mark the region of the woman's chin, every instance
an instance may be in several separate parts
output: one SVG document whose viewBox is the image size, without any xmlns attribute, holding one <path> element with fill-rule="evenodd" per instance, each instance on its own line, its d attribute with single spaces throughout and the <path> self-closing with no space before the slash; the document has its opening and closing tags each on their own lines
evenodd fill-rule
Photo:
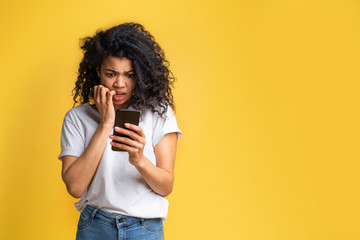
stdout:
<svg viewBox="0 0 360 240">
<path fill-rule="evenodd" d="M 122 102 L 118 103 L 114 102 L 114 106 L 115 110 L 122 109 L 127 109 L 130 105 L 130 104 L 126 102 L 124 102 L 120 103 Z"/>
</svg>

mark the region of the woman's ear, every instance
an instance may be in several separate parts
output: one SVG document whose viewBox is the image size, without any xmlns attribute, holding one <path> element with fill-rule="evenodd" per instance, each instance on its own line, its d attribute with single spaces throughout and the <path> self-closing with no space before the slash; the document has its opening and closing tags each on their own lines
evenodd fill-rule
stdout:
<svg viewBox="0 0 360 240">
<path fill-rule="evenodd" d="M 100 70 L 98 66 L 96 69 L 96 71 L 99 78 L 100 78 Z"/>
</svg>

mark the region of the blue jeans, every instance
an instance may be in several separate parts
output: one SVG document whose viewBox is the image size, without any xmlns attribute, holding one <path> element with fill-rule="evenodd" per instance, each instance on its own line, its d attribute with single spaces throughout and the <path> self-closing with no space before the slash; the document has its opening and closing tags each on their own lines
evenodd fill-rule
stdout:
<svg viewBox="0 0 360 240">
<path fill-rule="evenodd" d="M 76 238 L 78 240 L 144 240 L 157 240 L 164 239 L 163 223 L 161 218 L 146 219 L 120 215 L 115 215 L 90 205 L 87 205 L 83 211 L 81 212 L 78 224 L 78 228 Z"/>
</svg>

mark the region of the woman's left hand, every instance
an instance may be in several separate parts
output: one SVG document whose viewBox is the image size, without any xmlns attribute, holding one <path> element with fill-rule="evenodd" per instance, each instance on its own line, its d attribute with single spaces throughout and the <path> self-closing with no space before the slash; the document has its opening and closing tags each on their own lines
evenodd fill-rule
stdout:
<svg viewBox="0 0 360 240">
<path fill-rule="evenodd" d="M 131 124 L 126 123 L 125 126 L 127 129 L 116 127 L 115 126 L 115 131 L 122 134 L 129 136 L 131 139 L 124 137 L 116 136 L 111 134 L 110 137 L 113 141 L 111 143 L 112 146 L 122 149 L 128 152 L 129 154 L 129 162 L 135 166 L 140 166 L 144 164 L 143 159 L 143 151 L 146 141 L 146 137 L 141 127 Z"/>
</svg>

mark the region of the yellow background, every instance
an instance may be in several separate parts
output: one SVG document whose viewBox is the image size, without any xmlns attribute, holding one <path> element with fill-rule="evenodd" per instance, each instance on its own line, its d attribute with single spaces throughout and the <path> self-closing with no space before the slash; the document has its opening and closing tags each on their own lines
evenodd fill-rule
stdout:
<svg viewBox="0 0 360 240">
<path fill-rule="evenodd" d="M 165 239 L 240 239 L 249 240 L 360 239 L 359 175 L 360 111 L 360 2 L 344 0 L 264 1 L 257 0 L 187 1 L 67 1 L 2 1 L 0 5 L 0 65 L 1 75 L 0 100 L 1 104 L 0 171 L 0 239 L 74 239 L 78 215 L 73 204 L 75 200 L 68 195 L 60 176 L 61 162 L 56 158 L 60 151 L 60 134 L 63 117 L 72 106 L 71 94 L 81 56 L 78 39 L 93 34 L 99 28 L 107 28 L 126 21 L 140 21 L 153 35 L 165 51 L 177 80 L 174 92 L 177 109 L 176 115 L 180 127 L 184 134 L 179 140 L 174 191 L 168 198 L 170 202 L 168 219 L 165 224 Z"/>
</svg>

